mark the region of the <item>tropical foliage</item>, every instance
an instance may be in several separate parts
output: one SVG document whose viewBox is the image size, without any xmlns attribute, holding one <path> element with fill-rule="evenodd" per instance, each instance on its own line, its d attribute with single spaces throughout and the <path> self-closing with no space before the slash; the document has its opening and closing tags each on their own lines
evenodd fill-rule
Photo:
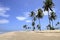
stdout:
<svg viewBox="0 0 60 40">
<path fill-rule="evenodd" d="M 40 19 L 43 18 L 43 13 L 42 9 L 38 9 L 38 12 L 36 16 L 38 18 L 39 24 L 37 25 L 38 29 L 42 30 L 41 29 Z"/>
<path fill-rule="evenodd" d="M 48 13 L 49 25 L 51 25 L 50 18 L 50 13 L 49 12 L 50 10 L 53 11 L 52 9 L 54 5 L 55 4 L 51 1 L 53 0 L 45 0 L 44 3 L 43 7 L 45 12 L 46 10 Z"/>
<path fill-rule="evenodd" d="M 32 21 L 33 31 L 35 30 L 35 23 L 36 19 L 35 12 L 32 11 L 30 15 L 30 16 L 32 19 Z"/>
<path fill-rule="evenodd" d="M 23 28 L 27 29 L 27 25 L 23 25 Z"/>
<path fill-rule="evenodd" d="M 52 11 L 50 17 L 51 22 L 52 20 L 52 25 L 50 26 L 54 27 L 53 24 L 53 20 L 57 20 L 56 19 L 57 16 L 55 15 L 57 14 Z"/>
</svg>

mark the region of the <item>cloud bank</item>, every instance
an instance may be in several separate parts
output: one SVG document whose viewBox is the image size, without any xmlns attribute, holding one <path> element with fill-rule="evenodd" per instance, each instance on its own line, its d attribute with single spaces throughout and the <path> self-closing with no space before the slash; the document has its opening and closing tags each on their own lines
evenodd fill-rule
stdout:
<svg viewBox="0 0 60 40">
<path fill-rule="evenodd" d="M 5 19 L 1 19 L 0 21 L 0 25 L 1 24 L 9 23 L 9 20 Z"/>
<path fill-rule="evenodd" d="M 0 5 L 0 17 L 5 17 L 2 19 L 0 19 L 0 24 L 4 24 L 9 23 L 9 20 L 8 19 L 4 19 L 10 17 L 8 16 L 11 16 L 5 13 L 11 9 L 7 7 L 1 7 Z"/>
<path fill-rule="evenodd" d="M 28 18 L 21 16 L 19 16 L 15 18 L 18 20 L 23 21 Z"/>
<path fill-rule="evenodd" d="M 9 17 L 11 15 L 8 15 L 5 13 L 11 9 L 7 7 L 0 7 L 0 16 L 3 17 Z"/>
</svg>

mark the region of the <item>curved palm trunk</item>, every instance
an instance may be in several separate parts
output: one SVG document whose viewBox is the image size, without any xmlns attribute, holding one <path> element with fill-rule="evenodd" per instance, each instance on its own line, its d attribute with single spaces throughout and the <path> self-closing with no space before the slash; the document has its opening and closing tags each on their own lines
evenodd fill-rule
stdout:
<svg viewBox="0 0 60 40">
<path fill-rule="evenodd" d="M 49 11 L 48 9 L 48 13 L 49 25 L 51 25 L 50 18 Z M 47 28 L 48 30 L 48 27 Z"/>
<path fill-rule="evenodd" d="M 32 31 L 36 30 L 35 29 L 35 26 L 33 26 L 33 30 Z"/>
<path fill-rule="evenodd" d="M 39 23 L 40 29 L 41 31 L 41 25 L 40 20 L 39 18 Z"/>
<path fill-rule="evenodd" d="M 53 23 L 53 19 L 52 21 L 52 25 L 51 30 L 55 30 Z"/>
<path fill-rule="evenodd" d="M 52 27 L 53 29 L 51 30 L 55 30 L 53 23 L 53 19 L 52 22 Z"/>
<path fill-rule="evenodd" d="M 53 26 L 53 19 L 52 21 L 52 28 Z"/>
<path fill-rule="evenodd" d="M 34 24 L 32 32 L 33 31 L 35 30 L 35 25 Z"/>
<path fill-rule="evenodd" d="M 33 31 L 35 30 L 35 25 L 34 24 L 32 32 Z M 32 22 L 34 21 L 33 19 Z"/>
</svg>

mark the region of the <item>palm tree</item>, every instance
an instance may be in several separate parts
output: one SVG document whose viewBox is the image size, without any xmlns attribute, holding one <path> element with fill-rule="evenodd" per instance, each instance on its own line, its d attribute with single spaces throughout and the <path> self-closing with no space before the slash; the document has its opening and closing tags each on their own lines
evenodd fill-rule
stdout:
<svg viewBox="0 0 60 40">
<path fill-rule="evenodd" d="M 40 19 L 43 18 L 43 13 L 42 9 L 38 9 L 38 12 L 36 16 L 37 17 L 39 21 L 39 25 L 38 25 L 41 31 L 41 28 Z"/>
<path fill-rule="evenodd" d="M 52 10 L 50 17 L 51 22 L 52 20 L 52 28 L 53 26 L 53 20 L 56 20 L 56 12 L 55 14 Z"/>
<path fill-rule="evenodd" d="M 23 25 L 23 28 L 27 29 L 27 25 Z"/>
<path fill-rule="evenodd" d="M 51 30 L 55 30 L 55 28 L 53 27 L 51 27 L 50 23 L 47 27 L 47 29 Z"/>
<path fill-rule="evenodd" d="M 40 27 L 39 23 L 37 26 L 38 30 L 41 30 Z"/>
<path fill-rule="evenodd" d="M 31 18 L 32 16 L 32 20 L 33 32 L 35 29 L 35 25 L 36 17 L 34 12 L 32 11 L 30 15 Z"/>
<path fill-rule="evenodd" d="M 32 31 L 36 30 L 35 29 L 35 22 L 32 22 L 33 30 Z"/>
<path fill-rule="evenodd" d="M 31 29 L 31 27 L 27 27 L 27 29 Z"/>
<path fill-rule="evenodd" d="M 52 9 L 54 5 L 55 4 L 51 1 L 53 0 L 45 0 L 44 2 L 44 6 L 43 4 L 44 11 L 47 11 L 48 13 L 49 25 L 50 23 L 51 25 L 50 20 L 49 10 L 54 11 Z"/>
<path fill-rule="evenodd" d="M 50 30 L 51 25 L 49 24 L 46 26 L 48 31 L 49 28 Z"/>
</svg>

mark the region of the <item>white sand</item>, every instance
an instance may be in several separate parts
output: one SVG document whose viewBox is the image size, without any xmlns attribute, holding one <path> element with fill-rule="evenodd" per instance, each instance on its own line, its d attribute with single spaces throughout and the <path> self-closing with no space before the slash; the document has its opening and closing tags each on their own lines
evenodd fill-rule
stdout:
<svg viewBox="0 0 60 40">
<path fill-rule="evenodd" d="M 23 32 L 24 31 L 18 32 L 20 31 L 14 32 L 9 32 L 4 34 L 0 34 L 0 40 L 60 40 L 60 30 L 53 30 L 55 31 L 51 30 L 52 31 L 49 30 L 47 31 L 31 31 L 27 32 L 29 31 Z"/>
</svg>

